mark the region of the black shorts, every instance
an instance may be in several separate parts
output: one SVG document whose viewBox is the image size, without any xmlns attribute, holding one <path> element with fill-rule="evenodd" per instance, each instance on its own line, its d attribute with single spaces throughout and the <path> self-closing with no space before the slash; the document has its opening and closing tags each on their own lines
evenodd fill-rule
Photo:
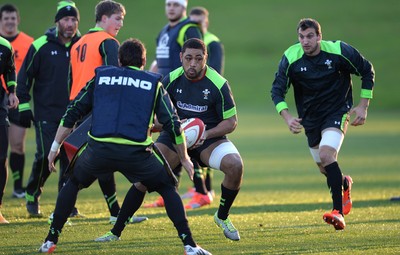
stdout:
<svg viewBox="0 0 400 255">
<path fill-rule="evenodd" d="M 8 118 L 10 122 L 11 123 L 16 125 L 21 126 L 19 120 L 19 110 L 17 109 L 9 109 L 8 112 Z"/>
<path fill-rule="evenodd" d="M 311 148 L 314 147 L 319 144 L 322 138 L 322 131 L 328 128 L 336 128 L 340 130 L 345 134 L 347 130 L 348 122 L 349 124 L 350 117 L 347 111 L 341 111 L 327 116 L 322 120 L 317 123 L 311 128 L 305 128 L 305 133 L 307 137 L 308 142 L 308 146 Z"/>
<path fill-rule="evenodd" d="M 200 160 L 200 156 L 201 152 L 207 148 L 212 144 L 220 140 L 228 140 L 226 136 L 222 136 L 224 137 L 219 137 L 208 139 L 205 140 L 202 146 L 198 147 L 197 148 L 188 150 L 188 153 L 190 157 L 194 159 L 203 167 L 209 167 L 205 163 Z M 168 133 L 164 131 L 162 131 L 156 141 L 156 143 L 161 143 L 165 145 L 169 148 L 174 151 L 176 151 L 173 145 L 172 139 Z"/>
<path fill-rule="evenodd" d="M 161 161 L 152 152 L 145 150 L 145 147 L 141 146 L 129 146 L 133 148 L 129 153 L 133 153 L 129 159 L 121 157 L 117 154 L 109 154 L 108 156 L 104 156 L 95 149 L 89 144 L 76 161 L 73 170 L 73 178 L 77 180 L 82 187 L 88 187 L 97 179 L 106 181 L 110 179 L 111 174 L 117 171 L 121 173 L 132 183 L 140 182 L 147 187 L 148 191 L 151 192 L 164 185 L 174 187 L 174 183 L 168 174 Z"/>
</svg>

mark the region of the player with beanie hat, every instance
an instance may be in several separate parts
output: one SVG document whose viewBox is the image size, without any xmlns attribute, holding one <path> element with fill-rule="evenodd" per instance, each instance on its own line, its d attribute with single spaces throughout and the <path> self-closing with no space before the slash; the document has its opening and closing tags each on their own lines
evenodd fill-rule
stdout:
<svg viewBox="0 0 400 255">
<path fill-rule="evenodd" d="M 186 8 L 187 8 L 187 5 L 188 1 L 186 0 L 166 0 L 166 4 L 167 4 L 171 2 L 175 2 L 181 5 Z"/>
<path fill-rule="evenodd" d="M 74 2 L 65 0 L 59 2 L 57 8 L 57 12 L 55 18 L 55 22 L 57 22 L 64 17 L 68 16 L 72 16 L 77 18 L 78 22 L 80 18 L 79 15 L 79 11 L 76 6 Z"/>
</svg>

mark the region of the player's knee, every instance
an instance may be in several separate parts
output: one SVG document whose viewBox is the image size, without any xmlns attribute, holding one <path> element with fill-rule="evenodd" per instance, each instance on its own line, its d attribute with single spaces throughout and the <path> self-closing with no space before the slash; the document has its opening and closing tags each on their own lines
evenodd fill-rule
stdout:
<svg viewBox="0 0 400 255">
<path fill-rule="evenodd" d="M 221 165 L 221 169 L 225 174 L 230 176 L 233 179 L 237 180 L 241 180 L 243 175 L 243 162 L 239 155 L 237 154 L 230 154 L 225 157 Z"/>
<path fill-rule="evenodd" d="M 330 148 L 326 146 L 320 148 L 319 153 L 320 161 L 321 159 L 321 164 L 324 166 L 328 165 L 333 162 L 336 161 L 336 152 L 334 148 Z"/>
<path fill-rule="evenodd" d="M 24 154 L 24 143 L 20 142 L 15 142 L 17 143 L 10 143 L 10 149 L 12 153 L 23 154 Z"/>
</svg>

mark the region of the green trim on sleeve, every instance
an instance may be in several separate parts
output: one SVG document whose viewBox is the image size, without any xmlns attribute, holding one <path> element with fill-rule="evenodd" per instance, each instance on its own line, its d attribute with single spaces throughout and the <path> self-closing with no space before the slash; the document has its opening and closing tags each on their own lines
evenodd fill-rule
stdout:
<svg viewBox="0 0 400 255">
<path fill-rule="evenodd" d="M 26 110 L 30 110 L 30 104 L 28 103 L 23 103 L 18 105 L 19 109 L 18 107 L 19 111 L 19 112 L 26 111 Z"/>
<path fill-rule="evenodd" d="M 288 106 L 286 102 L 283 101 L 281 102 L 276 105 L 276 109 L 279 114 L 282 110 L 287 109 L 288 109 Z"/>
<path fill-rule="evenodd" d="M 17 85 L 16 81 L 9 81 L 8 83 L 7 81 L 7 86 L 8 88 L 12 86 L 17 86 Z"/>
<path fill-rule="evenodd" d="M 228 110 L 223 113 L 223 118 L 224 120 L 229 118 L 237 114 L 237 112 L 236 107 L 234 107 Z"/>
<path fill-rule="evenodd" d="M 371 90 L 365 89 L 361 89 L 361 98 L 365 98 L 372 99 L 373 97 L 373 91 Z"/>
<path fill-rule="evenodd" d="M 181 135 L 175 137 L 175 143 L 176 145 L 181 144 L 186 142 L 185 133 L 184 135 L 184 131 L 183 129 Z"/>
</svg>

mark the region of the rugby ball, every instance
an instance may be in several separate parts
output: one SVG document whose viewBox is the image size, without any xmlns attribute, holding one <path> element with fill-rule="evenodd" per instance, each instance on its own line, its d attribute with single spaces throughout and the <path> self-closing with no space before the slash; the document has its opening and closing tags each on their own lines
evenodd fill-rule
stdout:
<svg viewBox="0 0 400 255">
<path fill-rule="evenodd" d="M 205 130 L 205 126 L 202 120 L 198 118 L 190 118 L 186 120 L 185 120 L 181 125 L 185 133 L 186 143 L 188 149 L 192 148 L 201 138 L 204 134 Z"/>
</svg>

